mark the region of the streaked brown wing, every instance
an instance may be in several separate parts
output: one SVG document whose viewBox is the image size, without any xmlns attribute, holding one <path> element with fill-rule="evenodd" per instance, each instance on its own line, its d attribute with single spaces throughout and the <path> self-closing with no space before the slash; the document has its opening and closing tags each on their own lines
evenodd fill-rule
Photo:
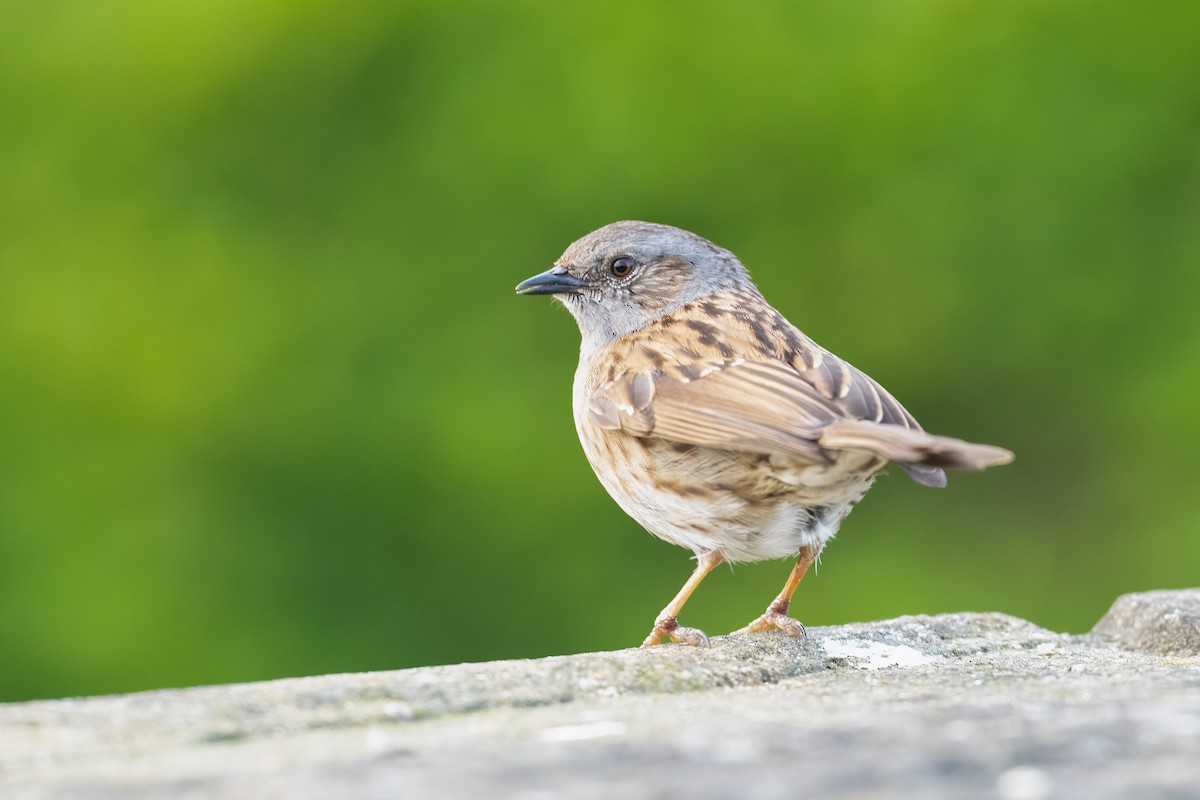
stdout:
<svg viewBox="0 0 1200 800">
<path fill-rule="evenodd" d="M 878 445 L 885 446 L 900 431 L 921 432 L 921 427 L 896 399 L 864 373 L 822 348 L 773 310 L 756 291 L 727 290 L 710 295 L 699 308 L 705 315 L 721 319 L 720 327 L 691 315 L 667 315 L 641 333 L 627 338 L 609 356 L 609 380 L 591 394 L 588 413 L 593 424 L 639 437 L 658 437 L 695 445 L 760 453 L 788 453 L 812 463 L 828 463 L 839 449 L 818 444 L 826 429 L 837 421 L 852 420 L 879 425 Z M 945 475 L 939 466 L 903 461 L 898 464 L 916 481 L 931 486 L 945 485 Z M 614 376 L 615 365 L 626 367 Z"/>
<path fill-rule="evenodd" d="M 895 425 L 920 430 L 920 426 L 904 407 L 878 383 L 852 365 L 812 344 L 808 350 L 793 361 L 802 380 L 809 384 L 823 396 L 835 400 L 839 416 L 844 418 L 865 420 Z"/>
<path fill-rule="evenodd" d="M 917 427 L 901 406 L 865 374 L 823 352 L 803 374 L 784 362 L 708 359 L 686 364 L 670 364 L 651 372 L 627 373 L 598 389 L 589 406 L 590 419 L 602 428 L 622 430 L 634 436 L 663 438 L 690 444 L 733 450 L 789 454 L 817 464 L 830 460 L 816 443 L 825 427 L 841 418 L 895 421 L 905 427 Z"/>
</svg>

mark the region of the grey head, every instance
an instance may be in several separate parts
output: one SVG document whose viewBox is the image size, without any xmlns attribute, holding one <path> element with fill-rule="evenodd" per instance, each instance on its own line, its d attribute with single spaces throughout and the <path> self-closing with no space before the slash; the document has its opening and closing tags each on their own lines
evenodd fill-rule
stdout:
<svg viewBox="0 0 1200 800">
<path fill-rule="evenodd" d="M 517 285 L 518 294 L 549 294 L 560 300 L 575 317 L 583 338 L 585 351 L 640 329 L 685 304 L 733 286 L 750 284 L 745 268 L 732 253 L 695 234 L 672 226 L 638 221 L 617 221 L 601 228 L 572 243 L 550 269 Z"/>
</svg>

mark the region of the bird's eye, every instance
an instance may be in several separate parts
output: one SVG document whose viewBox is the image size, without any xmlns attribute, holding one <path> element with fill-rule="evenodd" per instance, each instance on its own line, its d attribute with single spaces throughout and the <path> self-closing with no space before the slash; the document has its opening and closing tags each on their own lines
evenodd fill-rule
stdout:
<svg viewBox="0 0 1200 800">
<path fill-rule="evenodd" d="M 628 276 L 633 270 L 635 262 L 632 257 L 626 256 L 621 256 L 613 260 L 610 266 L 610 270 L 612 275 L 618 278 L 623 278 Z"/>
</svg>

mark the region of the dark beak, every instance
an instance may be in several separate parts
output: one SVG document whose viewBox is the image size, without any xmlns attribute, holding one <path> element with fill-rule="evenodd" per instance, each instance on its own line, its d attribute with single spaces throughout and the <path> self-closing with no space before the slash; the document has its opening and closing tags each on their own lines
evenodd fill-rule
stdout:
<svg viewBox="0 0 1200 800">
<path fill-rule="evenodd" d="M 583 281 L 569 274 L 566 270 L 559 267 L 556 267 L 527 279 L 516 286 L 516 293 L 523 295 L 575 294 L 585 285 Z"/>
</svg>

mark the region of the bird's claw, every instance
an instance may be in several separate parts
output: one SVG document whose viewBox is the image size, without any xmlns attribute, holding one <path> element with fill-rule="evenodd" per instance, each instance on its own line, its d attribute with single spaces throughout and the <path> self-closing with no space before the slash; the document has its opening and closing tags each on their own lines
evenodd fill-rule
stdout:
<svg viewBox="0 0 1200 800">
<path fill-rule="evenodd" d="M 799 621 L 789 617 L 784 612 L 769 610 L 768 611 L 744 627 L 733 632 L 734 634 L 767 632 L 773 630 L 780 630 L 791 637 L 806 636 L 805 626 Z"/>
<path fill-rule="evenodd" d="M 710 640 L 704 632 L 696 628 L 680 626 L 675 617 L 661 617 L 655 621 L 653 629 L 643 642 L 641 647 L 650 647 L 660 644 L 663 637 L 667 637 L 673 642 L 696 646 L 710 646 Z"/>
</svg>

